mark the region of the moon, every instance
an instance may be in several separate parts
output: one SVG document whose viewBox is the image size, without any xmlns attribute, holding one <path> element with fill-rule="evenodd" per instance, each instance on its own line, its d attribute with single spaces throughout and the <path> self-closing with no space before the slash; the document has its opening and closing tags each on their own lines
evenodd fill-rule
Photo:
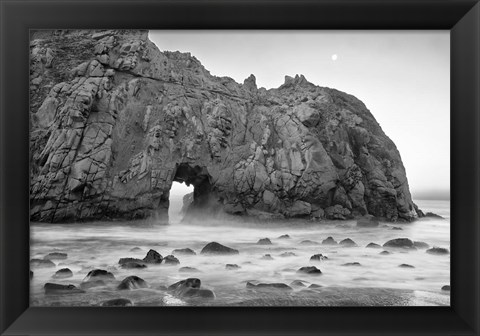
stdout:
<svg viewBox="0 0 480 336">
<path fill-rule="evenodd" d="M 337 54 L 333 54 L 331 57 L 332 60 L 335 61 L 336 61 L 338 57 Z"/>
</svg>

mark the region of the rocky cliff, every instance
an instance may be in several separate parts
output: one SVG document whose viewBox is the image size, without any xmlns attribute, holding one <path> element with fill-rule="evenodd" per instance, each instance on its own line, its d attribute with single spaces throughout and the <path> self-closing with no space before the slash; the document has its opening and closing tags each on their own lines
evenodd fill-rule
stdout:
<svg viewBox="0 0 480 336">
<path fill-rule="evenodd" d="M 362 102 L 346 93 L 312 84 L 303 76 L 285 77 L 285 83 L 276 89 L 257 88 L 253 74 L 240 85 L 230 78 L 213 76 L 190 53 L 162 52 L 149 40 L 147 31 L 63 31 L 37 31 L 31 38 L 31 85 L 30 89 L 31 121 L 31 220 L 53 222 L 79 220 L 153 218 L 160 220 L 168 219 L 169 193 L 173 180 L 194 185 L 194 196 L 189 211 L 200 210 L 211 213 L 222 213 L 280 218 L 297 217 L 343 219 L 369 214 L 389 220 L 412 220 L 421 214 L 412 201 L 404 168 L 398 151 Z"/>
</svg>

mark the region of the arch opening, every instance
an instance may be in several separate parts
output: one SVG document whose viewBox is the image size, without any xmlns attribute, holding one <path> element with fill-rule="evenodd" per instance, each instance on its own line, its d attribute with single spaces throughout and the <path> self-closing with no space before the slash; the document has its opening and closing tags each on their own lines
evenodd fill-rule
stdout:
<svg viewBox="0 0 480 336">
<path fill-rule="evenodd" d="M 209 215 L 218 210 L 220 204 L 217 196 L 211 183 L 211 177 L 208 173 L 207 169 L 198 165 L 192 166 L 186 163 L 178 164 L 173 180 L 174 184 L 176 182 L 184 184 L 188 187 L 193 186 L 193 195 L 184 197 L 183 201 L 182 214 L 184 218 L 193 218 L 192 215 Z"/>
</svg>

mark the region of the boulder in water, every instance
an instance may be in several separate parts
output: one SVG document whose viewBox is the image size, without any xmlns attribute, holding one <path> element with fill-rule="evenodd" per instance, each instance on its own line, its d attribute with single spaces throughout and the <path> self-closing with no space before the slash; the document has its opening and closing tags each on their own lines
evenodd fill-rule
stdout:
<svg viewBox="0 0 480 336">
<path fill-rule="evenodd" d="M 322 261 L 328 259 L 328 257 L 323 255 L 324 254 L 316 254 L 311 256 L 310 261 Z"/>
<path fill-rule="evenodd" d="M 29 269 L 29 274 L 30 280 L 33 278 L 34 272 L 30 270 Z"/>
<path fill-rule="evenodd" d="M 299 280 L 295 280 L 291 282 L 290 285 L 296 287 L 306 287 L 306 286 L 303 281 Z"/>
<path fill-rule="evenodd" d="M 67 285 L 51 283 L 46 283 L 44 286 L 45 294 L 72 294 L 85 293 L 83 290 L 79 289 L 75 286 L 72 284 Z"/>
<path fill-rule="evenodd" d="M 101 303 L 101 306 L 106 307 L 118 307 L 133 306 L 133 302 L 131 300 L 123 298 L 116 298 L 118 299 L 113 299 L 105 301 Z"/>
<path fill-rule="evenodd" d="M 402 268 L 416 268 L 412 265 L 408 264 L 400 264 L 399 267 Z"/>
<path fill-rule="evenodd" d="M 451 290 L 451 286 L 449 285 L 446 285 L 442 286 L 441 290 L 446 291 L 450 291 Z"/>
<path fill-rule="evenodd" d="M 384 247 L 390 248 L 407 249 L 415 249 L 413 241 L 407 238 L 398 238 L 387 241 L 383 246 Z"/>
<path fill-rule="evenodd" d="M 378 254 L 383 255 L 387 255 L 391 254 L 391 252 L 387 251 L 383 251 Z"/>
<path fill-rule="evenodd" d="M 322 241 L 322 245 L 337 245 L 337 243 L 333 238 L 333 237 L 329 236 L 331 237 L 328 237 L 324 240 Z"/>
<path fill-rule="evenodd" d="M 189 248 L 184 248 L 182 249 L 174 249 L 171 254 L 174 255 L 196 255 L 196 252 Z"/>
<path fill-rule="evenodd" d="M 449 250 L 445 248 L 438 247 L 435 247 L 428 249 L 426 252 L 430 254 L 439 255 L 447 255 L 449 254 Z"/>
<path fill-rule="evenodd" d="M 216 242 L 212 242 L 210 243 L 209 243 L 202 249 L 200 253 L 203 254 L 239 254 L 239 251 L 228 247 Z"/>
<path fill-rule="evenodd" d="M 314 266 L 304 266 L 306 267 L 302 267 L 296 272 L 301 273 L 302 273 L 310 275 L 318 275 L 322 274 L 321 270 Z"/>
<path fill-rule="evenodd" d="M 197 278 L 187 278 L 189 279 L 182 280 L 168 287 L 168 290 L 173 292 L 175 295 L 183 297 L 194 298 L 214 299 L 215 295 L 213 291 L 206 289 L 201 288 L 201 280 Z"/>
<path fill-rule="evenodd" d="M 322 288 L 323 286 L 322 285 L 314 284 L 309 284 L 311 285 L 307 288 L 312 288 L 313 289 L 318 288 Z"/>
<path fill-rule="evenodd" d="M 286 234 L 279 236 L 278 239 L 291 239 L 291 237 L 287 234 Z"/>
<path fill-rule="evenodd" d="M 130 276 L 122 280 L 122 282 L 118 285 L 117 289 L 120 290 L 130 290 L 134 289 L 147 288 L 148 286 L 147 282 L 139 277 L 137 276 Z"/>
<path fill-rule="evenodd" d="M 130 252 L 137 252 L 142 251 L 142 249 L 138 247 L 132 247 L 134 248 L 130 249 Z"/>
<path fill-rule="evenodd" d="M 354 241 L 349 238 L 347 238 L 339 242 L 339 246 L 340 245 L 344 247 L 354 247 L 358 246 Z"/>
<path fill-rule="evenodd" d="M 341 265 L 343 266 L 360 266 L 362 265 L 358 262 L 351 262 L 347 263 Z"/>
<path fill-rule="evenodd" d="M 144 258 L 143 261 L 146 263 L 159 264 L 163 261 L 163 257 L 156 251 L 152 249 L 150 249 L 147 254 Z"/>
<path fill-rule="evenodd" d="M 419 241 L 415 241 L 414 244 L 414 246 L 418 249 L 427 249 L 431 246 L 427 243 Z"/>
<path fill-rule="evenodd" d="M 272 243 L 270 239 L 268 238 L 261 238 L 263 239 L 258 239 L 260 240 L 256 243 L 259 245 L 272 245 Z"/>
<path fill-rule="evenodd" d="M 382 247 L 378 244 L 372 242 L 370 243 L 365 247 L 368 248 L 380 248 Z"/>
<path fill-rule="evenodd" d="M 105 270 L 99 269 L 95 269 L 93 270 L 88 272 L 87 276 L 84 278 L 83 282 L 96 281 L 96 280 L 111 281 L 115 280 L 115 278 L 113 274 L 112 273 Z"/>
<path fill-rule="evenodd" d="M 51 277 L 58 279 L 69 278 L 73 276 L 73 272 L 68 268 L 64 268 L 59 270 Z"/>
</svg>

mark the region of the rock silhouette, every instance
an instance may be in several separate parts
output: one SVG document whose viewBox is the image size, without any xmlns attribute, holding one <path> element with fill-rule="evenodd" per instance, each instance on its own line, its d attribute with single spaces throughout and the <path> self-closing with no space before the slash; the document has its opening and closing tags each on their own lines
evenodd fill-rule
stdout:
<svg viewBox="0 0 480 336">
<path fill-rule="evenodd" d="M 411 220 L 423 215 L 412 201 L 406 176 L 399 152 L 364 104 L 349 94 L 310 83 L 303 75 L 286 76 L 284 84 L 274 89 L 257 88 L 253 74 L 241 84 L 228 77 L 213 77 L 191 53 L 161 51 L 150 41 L 146 30 L 65 30 L 60 32 L 43 30 L 33 34 L 30 45 L 31 175 L 31 221 L 51 222 L 78 220 L 143 219 L 168 220 L 169 193 L 173 180 L 194 186 L 193 198 L 186 212 L 192 215 L 200 211 L 211 214 L 241 214 L 274 219 L 279 218 L 346 219 L 368 215 L 387 220 Z"/>
</svg>

